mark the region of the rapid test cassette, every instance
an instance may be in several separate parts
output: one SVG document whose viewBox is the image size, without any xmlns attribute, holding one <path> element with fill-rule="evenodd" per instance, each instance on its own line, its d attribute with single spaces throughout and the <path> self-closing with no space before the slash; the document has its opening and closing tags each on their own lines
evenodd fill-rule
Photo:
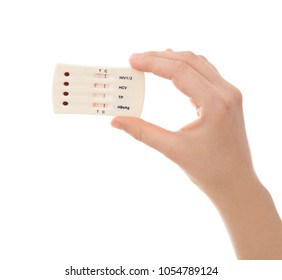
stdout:
<svg viewBox="0 0 282 280">
<path fill-rule="evenodd" d="M 87 114 L 102 115 L 123 116 L 140 117 L 143 108 L 145 89 L 145 82 L 144 73 L 131 68 L 98 67 L 80 66 L 62 64 L 58 64 L 55 69 L 53 84 L 53 105 L 55 113 L 66 114 Z"/>
</svg>

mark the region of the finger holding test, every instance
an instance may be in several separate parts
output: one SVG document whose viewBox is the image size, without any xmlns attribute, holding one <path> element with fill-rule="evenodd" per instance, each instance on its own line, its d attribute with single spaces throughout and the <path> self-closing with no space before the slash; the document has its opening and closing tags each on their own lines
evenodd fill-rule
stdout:
<svg viewBox="0 0 282 280">
<path fill-rule="evenodd" d="M 179 52 L 175 52 L 168 48 L 165 52 L 147 52 L 146 54 L 152 55 L 169 59 L 178 60 L 182 61 L 187 64 L 195 70 L 206 79 L 216 87 L 217 87 L 217 95 L 219 95 L 225 99 L 230 97 L 232 98 L 234 90 L 234 86 L 232 85 L 222 77 L 214 65 L 209 62 L 207 58 L 201 55 L 196 55 L 190 51 Z"/>
<path fill-rule="evenodd" d="M 171 50 L 167 50 L 164 52 L 148 52 L 147 54 L 155 56 L 169 59 L 182 61 L 187 64 L 212 83 L 219 86 L 224 86 L 224 81 L 215 67 L 204 57 L 200 55 L 197 55 L 190 51 L 180 52 L 175 52 Z"/>
<path fill-rule="evenodd" d="M 215 89 L 215 85 L 213 84 L 192 67 L 178 58 L 176 57 L 167 57 L 167 54 L 171 54 L 173 52 L 165 52 L 165 54 L 163 55 L 151 53 L 135 54 L 131 56 L 130 61 L 132 67 L 140 71 L 149 72 L 153 73 L 161 77 L 172 80 L 176 87 L 183 93 L 191 98 L 193 103 L 198 107 L 205 107 L 205 105 L 210 104 L 212 100 L 216 93 Z"/>
<path fill-rule="evenodd" d="M 129 117 L 125 117 L 117 116 L 112 121 L 112 125 L 116 128 L 121 129 L 128 133 L 133 137 L 138 140 L 159 151 L 168 157 L 170 156 L 170 153 L 175 142 L 175 137 L 174 133 L 158 126 L 138 118 Z"/>
</svg>

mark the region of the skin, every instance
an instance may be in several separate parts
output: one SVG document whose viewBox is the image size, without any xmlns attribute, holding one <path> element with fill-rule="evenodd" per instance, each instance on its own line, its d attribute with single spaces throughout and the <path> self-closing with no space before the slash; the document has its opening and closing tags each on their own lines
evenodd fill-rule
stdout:
<svg viewBox="0 0 282 280">
<path fill-rule="evenodd" d="M 199 117 L 196 121 L 189 123 L 178 131 L 172 132 L 138 118 L 122 117 L 117 117 L 112 120 L 112 126 L 125 131 L 136 139 L 157 150 L 180 166 L 190 178 L 211 200 L 219 212 L 229 233 L 235 251 L 238 259 L 282 259 L 282 223 L 269 192 L 260 182 L 254 170 L 246 133 L 242 105 L 242 96 L 239 90 L 222 78 L 218 71 L 205 57 L 197 55 L 191 52 L 174 52 L 170 49 L 163 52 L 149 52 L 131 55 L 130 62 L 132 67 L 140 71 L 149 72 L 166 79 L 170 79 L 181 92 L 189 97 L 196 109 Z"/>
</svg>

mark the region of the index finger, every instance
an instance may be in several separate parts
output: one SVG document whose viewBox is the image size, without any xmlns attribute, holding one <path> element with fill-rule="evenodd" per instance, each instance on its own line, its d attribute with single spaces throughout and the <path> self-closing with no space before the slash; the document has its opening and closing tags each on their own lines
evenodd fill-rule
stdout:
<svg viewBox="0 0 282 280">
<path fill-rule="evenodd" d="M 135 54 L 131 56 L 130 61 L 132 67 L 138 70 L 146 72 L 150 72 L 155 74 L 161 77 L 172 80 L 176 87 L 182 92 L 191 98 L 194 104 L 199 107 L 211 102 L 211 101 L 215 96 L 215 86 L 198 72 L 186 63 L 179 59 L 173 59 L 152 54 L 153 53 L 145 53 L 141 54 Z"/>
</svg>

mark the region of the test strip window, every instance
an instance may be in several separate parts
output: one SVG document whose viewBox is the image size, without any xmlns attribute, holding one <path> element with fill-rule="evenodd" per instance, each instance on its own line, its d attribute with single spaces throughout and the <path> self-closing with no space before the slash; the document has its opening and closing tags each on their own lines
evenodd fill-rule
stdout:
<svg viewBox="0 0 282 280">
<path fill-rule="evenodd" d="M 61 64 L 57 64 L 55 71 L 53 85 L 53 105 L 55 113 L 70 114 L 90 114 L 101 115 L 124 116 L 140 117 L 142 110 L 144 101 L 145 85 L 144 73 L 131 68 L 96 67 L 80 66 Z"/>
</svg>

